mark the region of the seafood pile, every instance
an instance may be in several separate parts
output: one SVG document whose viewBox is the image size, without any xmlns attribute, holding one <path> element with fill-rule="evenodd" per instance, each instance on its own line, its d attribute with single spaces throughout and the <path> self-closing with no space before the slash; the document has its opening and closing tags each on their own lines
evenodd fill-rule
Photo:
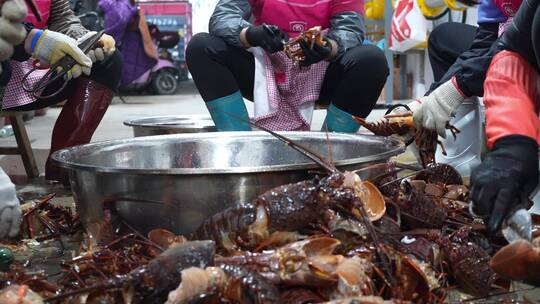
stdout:
<svg viewBox="0 0 540 304">
<path fill-rule="evenodd" d="M 325 170 L 311 179 L 270 189 L 252 200 L 227 209 L 209 218 L 191 235 L 179 236 L 159 228 L 143 235 L 121 221 L 99 240 L 99 244 L 62 263 L 62 271 L 54 281 L 44 274 L 26 274 L 23 265 L 13 265 L 10 271 L 0 274 L 0 298 L 4 303 L 69 303 L 337 303 L 444 303 L 451 291 L 457 288 L 467 295 L 469 301 L 486 299 L 494 294 L 509 293 L 511 280 L 534 280 L 539 261 L 540 241 L 507 244 L 502 237 L 487 235 L 483 221 L 469 214 L 469 192 L 458 172 L 450 166 L 431 162 L 422 167 L 397 163 L 378 164 L 352 172 L 341 172 L 332 164 L 315 153 L 269 130 L 276 137 L 313 160 Z M 49 217 L 56 225 L 47 225 L 50 234 L 72 232 L 70 223 L 77 222 L 51 213 Z M 375 168 L 382 173 L 371 180 L 361 180 L 357 171 Z M 37 208 L 35 213 L 49 212 L 48 208 Z"/>
</svg>

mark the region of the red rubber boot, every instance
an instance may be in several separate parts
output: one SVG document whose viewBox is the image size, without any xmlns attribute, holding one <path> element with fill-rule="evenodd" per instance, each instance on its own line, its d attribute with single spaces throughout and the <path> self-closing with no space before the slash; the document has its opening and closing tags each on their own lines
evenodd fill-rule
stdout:
<svg viewBox="0 0 540 304">
<path fill-rule="evenodd" d="M 50 156 L 54 152 L 61 149 L 78 145 L 89 143 L 95 131 L 102 119 L 114 96 L 114 92 L 107 87 L 85 77 L 81 77 L 75 80 L 75 86 L 73 92 L 62 109 L 57 119 L 52 133 L 52 137 L 50 153 L 46 163 L 45 175 L 47 180 L 57 181 L 67 185 L 69 184 L 69 178 L 66 171 L 52 163 Z"/>
</svg>

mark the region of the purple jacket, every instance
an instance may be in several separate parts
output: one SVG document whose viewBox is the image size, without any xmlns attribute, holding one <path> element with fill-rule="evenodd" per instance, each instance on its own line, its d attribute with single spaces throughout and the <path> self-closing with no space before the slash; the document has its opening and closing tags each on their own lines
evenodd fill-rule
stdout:
<svg viewBox="0 0 540 304">
<path fill-rule="evenodd" d="M 137 14 L 138 8 L 131 5 L 129 0 L 100 0 L 99 5 L 104 14 L 105 28 L 105 32 L 113 37 L 116 41 L 119 49 L 123 57 L 123 69 L 121 86 L 128 85 L 154 66 L 157 62 L 157 60 L 148 56 L 145 51 L 142 38 L 139 32 L 126 32 L 126 28 L 134 16 Z"/>
<path fill-rule="evenodd" d="M 517 10 L 521 4 L 522 0 L 482 0 L 478 8 L 478 23 L 503 23 L 507 21 L 509 17 L 513 17 Z"/>
</svg>

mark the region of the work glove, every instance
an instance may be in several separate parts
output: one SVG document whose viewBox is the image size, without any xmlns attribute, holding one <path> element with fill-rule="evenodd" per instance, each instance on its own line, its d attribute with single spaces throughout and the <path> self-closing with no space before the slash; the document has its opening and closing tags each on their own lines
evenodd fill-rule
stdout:
<svg viewBox="0 0 540 304">
<path fill-rule="evenodd" d="M 74 59 L 77 63 L 67 72 L 67 78 L 69 79 L 78 77 L 82 74 L 89 75 L 91 71 L 92 61 L 78 46 L 76 40 L 66 35 L 56 32 L 48 30 L 32 30 L 27 40 L 31 42 L 26 44 L 28 48 L 27 51 L 40 61 L 40 63 L 48 66 L 53 65 L 63 58 L 68 55 Z M 59 66 L 57 70 L 62 70 Z"/>
<path fill-rule="evenodd" d="M 460 104 L 465 100 L 465 96 L 461 92 L 453 80 L 449 80 L 441 85 L 430 94 L 407 104 L 413 113 L 413 118 L 417 128 L 425 128 L 431 130 L 436 130 L 439 136 L 446 138 L 446 128 L 447 124 L 451 119 Z"/>
<path fill-rule="evenodd" d="M 93 49 L 88 52 L 87 55 L 92 61 L 94 63 L 99 61 L 103 61 L 106 57 L 110 56 L 115 50 L 115 41 L 113 37 L 107 34 L 103 34 L 98 42 L 100 46 Z M 92 31 L 87 33 L 81 37 L 77 40 L 77 44 L 80 44 L 95 35 L 98 32 Z"/>
<path fill-rule="evenodd" d="M 15 187 L 9 178 L 0 167 L 0 239 L 8 237 L 14 237 L 18 235 L 21 221 L 21 210 L 19 201 L 16 195 Z"/>
<path fill-rule="evenodd" d="M 26 30 L 22 23 L 27 13 L 26 4 L 25 6 L 24 0 L 9 0 L 4 2 L 1 8 L 0 25 L 0 61 L 4 61 L 10 58 L 13 54 L 14 46 L 18 45 L 23 42 L 26 36 Z"/>
<path fill-rule="evenodd" d="M 472 211 L 477 215 L 485 218 L 488 232 L 493 234 L 498 231 L 504 219 L 510 216 L 521 202 L 521 198 L 529 196 L 536 187 L 538 183 L 538 145 L 534 139 L 520 135 L 510 135 L 497 140 L 494 145 L 492 151 L 488 153 L 482 164 L 471 173 L 471 189 Z"/>
<path fill-rule="evenodd" d="M 263 25 L 249 27 L 246 31 L 245 36 L 247 41 L 251 46 L 256 47 L 261 47 L 266 51 L 270 53 L 274 53 L 283 50 L 284 44 L 288 39 L 288 35 L 276 26 L 272 25 L 267 25 L 263 24 Z"/>
<path fill-rule="evenodd" d="M 324 46 L 319 45 L 315 43 L 312 49 L 308 42 L 304 41 L 300 41 L 300 46 L 303 52 L 305 59 L 299 62 L 300 66 L 306 67 L 324 60 L 328 59 L 332 56 L 333 50 L 332 44 L 329 39 L 323 37 L 323 40 L 326 42 Z"/>
</svg>

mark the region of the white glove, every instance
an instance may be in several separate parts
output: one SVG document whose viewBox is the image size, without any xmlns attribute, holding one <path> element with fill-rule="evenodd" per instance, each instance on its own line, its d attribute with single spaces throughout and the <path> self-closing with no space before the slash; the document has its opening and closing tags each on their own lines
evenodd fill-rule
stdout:
<svg viewBox="0 0 540 304">
<path fill-rule="evenodd" d="M 103 34 L 99 41 L 103 47 L 98 47 L 89 51 L 87 55 L 92 61 L 94 63 L 97 61 L 103 61 L 106 57 L 111 55 L 115 50 L 115 41 L 113 37 L 107 34 Z M 76 43 L 80 44 L 91 37 L 98 32 L 92 31 L 87 33 L 78 39 Z"/>
<path fill-rule="evenodd" d="M 444 138 L 446 137 L 446 128 L 447 122 L 449 122 L 458 107 L 465 99 L 465 98 L 451 79 L 441 85 L 430 94 L 408 104 L 412 111 L 415 124 L 418 128 L 424 128 L 432 130 L 436 130 L 439 135 Z"/>
<path fill-rule="evenodd" d="M 9 178 L 0 167 L 0 239 L 7 237 L 14 237 L 18 235 L 21 221 L 21 210 L 19 201 L 16 195 L 15 187 Z"/>
<path fill-rule="evenodd" d="M 32 54 L 32 56 L 39 59 L 40 63 L 50 66 L 54 64 L 67 55 L 71 56 L 77 63 L 67 73 L 67 78 L 69 79 L 78 77 L 82 74 L 89 75 L 91 71 L 92 61 L 78 46 L 76 40 L 66 35 L 56 32 L 48 30 L 32 30 L 27 39 L 27 51 Z"/>
<path fill-rule="evenodd" d="M 0 61 L 6 60 L 13 55 L 14 47 L 15 46 L 23 42 L 26 36 L 26 30 L 22 23 L 27 13 L 27 9 L 24 0 L 8 0 L 1 6 L 0 27 Z"/>
</svg>

